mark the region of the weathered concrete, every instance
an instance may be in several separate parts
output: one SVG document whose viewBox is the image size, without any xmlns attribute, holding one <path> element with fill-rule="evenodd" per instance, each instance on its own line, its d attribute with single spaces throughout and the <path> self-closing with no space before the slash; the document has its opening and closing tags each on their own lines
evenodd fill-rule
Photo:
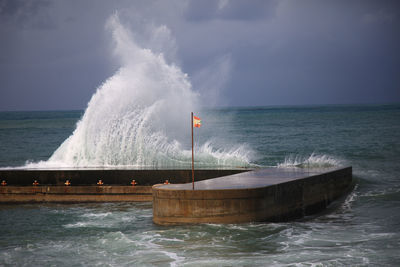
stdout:
<svg viewBox="0 0 400 267">
<path fill-rule="evenodd" d="M 159 185 L 153 186 L 153 221 L 157 224 L 163 225 L 189 223 L 238 223 L 256 221 L 284 221 L 301 217 L 319 211 L 344 194 L 352 188 L 352 167 L 340 169 L 322 169 L 316 170 L 271 168 L 243 173 L 229 176 L 201 181 L 195 183 L 195 191 L 190 183 L 177 185 Z"/>
<path fill-rule="evenodd" d="M 7 186 L 0 186 L 0 203 L 46 202 L 113 202 L 152 201 L 152 192 L 151 185 L 162 183 L 168 179 L 170 183 L 183 183 L 191 181 L 191 170 L 130 170 L 100 169 L 90 170 L 86 169 L 58 170 L 19 170 L 11 169 L 9 170 L 0 170 L 0 183 L 3 179 L 7 182 Z M 196 180 L 202 180 L 247 171 L 242 169 L 231 170 L 225 169 L 217 170 L 195 170 Z M 104 182 L 104 186 L 95 186 L 100 178 Z M 133 178 L 139 184 L 134 187 L 130 185 Z M 39 181 L 39 186 L 31 186 L 34 180 Z M 65 186 L 64 184 L 67 179 L 71 182 L 71 186 Z"/>
<path fill-rule="evenodd" d="M 152 201 L 152 186 L 70 186 L 0 186 L 0 203 L 24 203 L 47 202 L 73 203 L 90 202 L 133 202 Z"/>
<path fill-rule="evenodd" d="M 102 179 L 105 185 L 130 185 L 131 180 L 135 179 L 138 185 L 153 185 L 158 183 L 162 183 L 167 179 L 172 183 L 187 183 L 191 181 L 191 170 L 176 170 L 172 169 L 162 170 L 152 170 L 140 169 L 136 170 L 124 169 L 81 169 L 51 170 L 29 169 L 5 169 L 0 171 L 0 182 L 5 179 L 8 185 L 16 185 L 20 186 L 31 185 L 35 179 L 41 184 L 50 185 L 64 185 L 66 178 L 70 180 L 73 186 L 78 185 L 95 185 L 99 179 Z M 246 169 L 205 169 L 203 170 L 195 170 L 195 176 L 197 181 L 234 174 L 246 171 Z"/>
</svg>

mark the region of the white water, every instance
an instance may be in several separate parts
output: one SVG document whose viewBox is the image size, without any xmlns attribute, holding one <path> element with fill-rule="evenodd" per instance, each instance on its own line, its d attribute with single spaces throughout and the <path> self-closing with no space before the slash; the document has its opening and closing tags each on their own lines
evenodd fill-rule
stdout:
<svg viewBox="0 0 400 267">
<path fill-rule="evenodd" d="M 28 164 L 27 167 L 104 167 L 127 166 L 159 168 L 164 167 L 189 167 L 191 162 L 190 137 L 190 111 L 200 111 L 199 94 L 193 90 L 188 76 L 176 65 L 167 63 L 162 53 L 156 53 L 149 49 L 140 47 L 135 40 L 135 36 L 119 22 L 118 15 L 113 15 L 108 22 L 108 27 L 111 31 L 115 47 L 113 51 L 121 66 L 117 72 L 100 86 L 92 97 L 84 114 L 73 133 L 54 153 L 48 161 Z M 233 146 L 231 151 L 222 150 L 211 147 L 209 143 L 196 144 L 198 156 L 197 160 L 199 165 L 213 166 L 245 166 L 249 164 L 248 153 L 239 146 Z M 153 32 L 159 36 L 161 31 L 164 35 L 170 34 L 164 25 Z M 168 41 L 172 38 L 156 38 L 160 42 L 164 39 Z"/>
<path fill-rule="evenodd" d="M 309 168 L 330 167 L 341 166 L 345 163 L 341 160 L 328 155 L 323 155 L 312 153 L 310 156 L 306 157 L 298 155 L 291 155 L 286 157 L 283 163 L 278 163 L 277 167 L 285 168 L 292 167 L 305 167 Z"/>
</svg>

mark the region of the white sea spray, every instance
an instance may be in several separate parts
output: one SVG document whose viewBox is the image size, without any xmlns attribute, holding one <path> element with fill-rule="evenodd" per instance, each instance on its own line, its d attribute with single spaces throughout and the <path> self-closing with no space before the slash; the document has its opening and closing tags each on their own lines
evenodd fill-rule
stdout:
<svg viewBox="0 0 400 267">
<path fill-rule="evenodd" d="M 156 52 L 140 46 L 135 39 L 135 35 L 122 24 L 116 14 L 109 19 L 107 26 L 112 35 L 114 46 L 113 53 L 121 66 L 115 74 L 104 82 L 97 90 L 90 100 L 83 116 L 77 124 L 76 128 L 71 136 L 67 138 L 53 154 L 48 161 L 36 163 L 29 163 L 24 167 L 35 168 L 82 167 L 116 167 L 120 166 L 157 168 L 168 167 L 189 167 L 191 163 L 190 136 L 190 112 L 201 110 L 199 93 L 193 89 L 189 77 L 177 65 L 167 62 L 162 52 Z M 204 145 L 196 144 L 199 165 L 209 166 L 248 166 L 250 153 L 243 145 L 232 145 L 229 149 L 212 147 L 207 141 Z M 152 30 L 152 35 L 167 35 L 171 32 L 165 26 Z M 156 38 L 160 42 L 170 42 L 171 38 Z"/>
<path fill-rule="evenodd" d="M 330 167 L 334 167 L 343 165 L 343 162 L 341 160 L 329 155 L 323 154 L 312 153 L 312 154 L 308 156 L 296 155 L 290 155 L 286 157 L 283 163 L 278 163 L 277 166 L 282 168 L 295 167 L 306 167 L 310 168 Z"/>
</svg>

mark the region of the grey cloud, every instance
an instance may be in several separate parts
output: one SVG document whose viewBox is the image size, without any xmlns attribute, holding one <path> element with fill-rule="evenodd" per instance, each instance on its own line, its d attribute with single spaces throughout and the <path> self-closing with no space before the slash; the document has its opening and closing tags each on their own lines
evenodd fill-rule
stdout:
<svg viewBox="0 0 400 267">
<path fill-rule="evenodd" d="M 213 19 L 234 20 L 251 20 L 264 19 L 269 16 L 274 15 L 278 2 L 274 0 L 267 1 L 263 0 L 252 0 L 248 1 L 236 0 L 219 0 L 221 1 L 209 0 L 202 1 L 190 0 L 185 14 L 187 19 L 193 21 L 201 21 Z"/>
<path fill-rule="evenodd" d="M 174 0 L 132 1 L 128 0 L 108 1 L 8 1 L 0 0 L 0 86 L 0 110 L 37 109 L 82 109 L 100 84 L 115 71 L 118 66 L 110 60 L 109 37 L 104 28 L 107 18 L 117 10 L 124 22 L 133 32 L 139 44 L 160 52 L 170 51 L 167 57 L 170 62 L 177 62 L 193 81 L 194 90 L 205 90 L 205 95 L 222 99 L 218 104 L 237 105 L 306 104 L 387 102 L 400 101 L 400 34 L 400 1 L 357 0 L 349 1 L 336 0 L 332 1 L 186 1 Z M 145 32 L 160 29 L 159 35 L 148 39 Z M 33 26 L 35 22 L 42 21 L 43 26 Z"/>
<path fill-rule="evenodd" d="M 0 0 L 0 21 L 4 24 L 10 24 L 14 26 L 32 28 L 47 28 L 53 26 L 53 22 L 49 13 L 48 12 L 52 4 L 50 1 L 46 0 L 27 1 L 21 0 Z"/>
</svg>

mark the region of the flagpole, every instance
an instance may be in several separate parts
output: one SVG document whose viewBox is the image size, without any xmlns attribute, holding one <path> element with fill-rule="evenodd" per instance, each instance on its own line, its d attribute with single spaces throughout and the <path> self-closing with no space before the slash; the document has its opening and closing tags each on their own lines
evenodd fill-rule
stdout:
<svg viewBox="0 0 400 267">
<path fill-rule="evenodd" d="M 192 145 L 192 190 L 194 190 L 194 155 L 193 142 L 194 144 L 193 137 L 193 112 L 191 112 L 191 129 Z"/>
</svg>

